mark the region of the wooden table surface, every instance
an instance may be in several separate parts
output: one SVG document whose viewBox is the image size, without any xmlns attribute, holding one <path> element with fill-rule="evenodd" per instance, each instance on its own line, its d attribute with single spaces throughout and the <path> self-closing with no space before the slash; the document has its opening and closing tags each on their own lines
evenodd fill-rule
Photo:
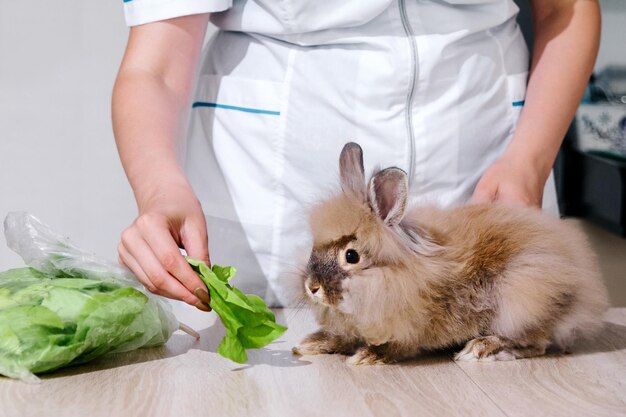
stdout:
<svg viewBox="0 0 626 417">
<path fill-rule="evenodd" d="M 180 320 L 200 331 L 200 341 L 177 331 L 164 347 L 146 349 L 105 357 L 90 364 L 66 369 L 43 377 L 42 384 L 29 384 L 0 377 L 0 416 L 256 416 L 438 416 L 626 416 L 626 309 L 613 309 L 607 315 L 606 331 L 595 340 L 577 346 L 573 353 L 507 362 L 452 362 L 450 352 L 431 354 L 403 364 L 349 367 L 340 355 L 294 357 L 290 348 L 317 326 L 308 310 L 276 309 L 277 321 L 289 324 L 289 330 L 278 340 L 266 348 L 249 352 L 249 364 L 240 365 L 218 356 L 215 352 L 224 332 L 214 313 L 203 313 L 179 304 L 175 309 Z"/>
</svg>

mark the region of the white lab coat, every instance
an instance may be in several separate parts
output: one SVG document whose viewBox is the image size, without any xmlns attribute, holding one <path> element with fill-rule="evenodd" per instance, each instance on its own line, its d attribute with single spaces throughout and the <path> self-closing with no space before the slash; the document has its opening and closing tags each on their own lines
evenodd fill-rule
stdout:
<svg viewBox="0 0 626 417">
<path fill-rule="evenodd" d="M 528 66 L 528 51 L 515 19 L 518 9 L 512 0 L 350 0 L 327 2 L 304 0 L 279 1 L 271 0 L 242 1 L 180 0 L 207 6 L 205 11 L 228 10 L 213 14 L 211 20 L 220 28 L 203 53 L 186 145 L 186 170 L 207 217 L 211 258 L 214 262 L 238 267 L 237 286 L 261 295 L 272 305 L 287 302 L 286 283 L 294 282 L 310 246 L 306 209 L 338 187 L 338 156 L 345 142 L 355 141 L 363 147 L 366 170 L 397 165 L 409 174 L 411 201 L 417 204 L 427 202 L 448 206 L 467 202 L 483 172 L 504 150 L 510 140 L 524 103 Z M 544 208 L 557 213 L 555 188 L 551 177 L 545 192 Z M 132 0 L 160 18 L 164 14 L 146 6 L 159 0 Z M 128 14 L 129 24 L 145 23 L 138 11 Z"/>
</svg>

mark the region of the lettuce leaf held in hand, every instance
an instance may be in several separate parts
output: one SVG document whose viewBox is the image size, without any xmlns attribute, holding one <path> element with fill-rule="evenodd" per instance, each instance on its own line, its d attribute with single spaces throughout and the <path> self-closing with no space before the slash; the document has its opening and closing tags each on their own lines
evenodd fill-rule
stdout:
<svg viewBox="0 0 626 417">
<path fill-rule="evenodd" d="M 209 290 L 211 297 L 210 306 L 219 316 L 226 330 L 226 334 L 219 346 L 217 352 L 221 355 L 238 363 L 245 363 L 247 359 L 246 349 L 260 348 L 265 346 L 281 336 L 288 328 L 276 323 L 274 314 L 266 305 L 260 297 L 250 294 L 245 294 L 229 284 L 229 280 L 234 276 L 236 269 L 232 267 L 222 267 L 214 264 L 211 269 L 201 261 L 187 257 L 187 261 L 198 274 Z"/>
</svg>

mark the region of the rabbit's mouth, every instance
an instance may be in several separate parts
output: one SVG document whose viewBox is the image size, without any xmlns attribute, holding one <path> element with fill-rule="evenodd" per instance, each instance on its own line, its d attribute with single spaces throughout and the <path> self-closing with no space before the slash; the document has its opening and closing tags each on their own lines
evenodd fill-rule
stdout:
<svg viewBox="0 0 626 417">
<path fill-rule="evenodd" d="M 337 307 L 341 302 L 343 297 L 339 289 L 335 290 L 332 286 L 324 285 L 317 281 L 310 278 L 307 278 L 304 285 L 306 294 L 311 301 L 330 307 Z"/>
<path fill-rule="evenodd" d="M 310 281 L 312 280 L 308 280 L 305 284 L 305 290 L 309 298 L 313 301 L 319 303 L 324 303 L 324 296 L 325 292 L 323 287 L 318 283 L 314 283 Z"/>
</svg>

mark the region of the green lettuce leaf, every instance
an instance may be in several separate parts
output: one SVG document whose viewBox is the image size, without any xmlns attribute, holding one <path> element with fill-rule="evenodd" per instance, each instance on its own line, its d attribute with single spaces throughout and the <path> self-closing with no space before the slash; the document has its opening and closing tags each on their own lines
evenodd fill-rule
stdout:
<svg viewBox="0 0 626 417">
<path fill-rule="evenodd" d="M 120 283 L 87 278 L 78 272 L 73 278 L 66 273 L 45 274 L 30 268 L 19 268 L 0 273 L 0 374 L 27 380 L 36 380 L 32 373 L 47 372 L 61 367 L 86 362 L 110 352 L 118 352 L 165 343 L 173 331 L 170 313 L 164 310 L 165 306 L 154 297 L 149 297 L 137 289 L 125 286 Z"/>
<path fill-rule="evenodd" d="M 247 359 L 246 349 L 260 348 L 270 343 L 282 335 L 288 328 L 276 323 L 274 314 L 260 297 L 250 294 L 245 294 L 229 284 L 229 280 L 235 275 L 236 269 L 232 267 L 225 267 L 213 265 L 211 269 L 201 261 L 188 257 L 187 261 L 198 274 L 209 290 L 211 297 L 210 307 L 217 313 L 226 330 L 226 335 L 218 347 L 217 353 L 238 363 L 245 363 Z"/>
</svg>

